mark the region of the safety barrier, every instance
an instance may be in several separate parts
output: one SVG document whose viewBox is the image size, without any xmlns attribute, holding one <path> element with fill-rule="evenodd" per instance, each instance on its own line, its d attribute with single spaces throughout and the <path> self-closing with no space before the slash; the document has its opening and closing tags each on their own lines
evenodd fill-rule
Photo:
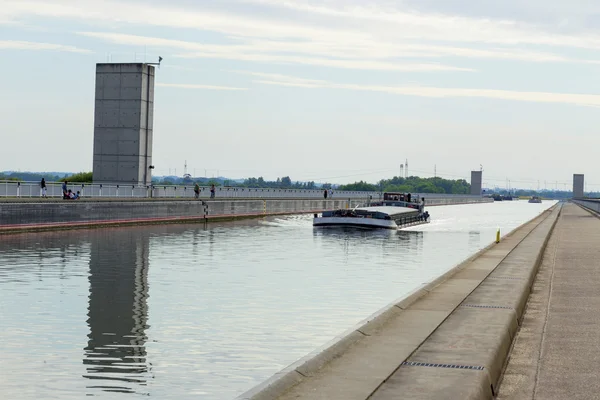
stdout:
<svg viewBox="0 0 600 400">
<path fill-rule="evenodd" d="M 597 213 L 600 213 L 600 199 L 572 199 L 573 202 L 582 206 Z"/>
<path fill-rule="evenodd" d="M 142 186 L 130 185 L 75 183 L 70 183 L 66 187 L 74 192 L 80 192 L 81 197 L 90 198 L 194 198 L 194 185 L 153 185 L 148 187 Z M 299 199 L 315 199 L 324 197 L 324 189 L 291 189 L 269 188 L 249 188 L 216 186 L 215 191 L 215 197 L 229 199 L 235 198 L 256 199 L 280 198 Z M 39 182 L 0 181 L 0 197 L 27 198 L 41 197 L 43 193 Z M 381 200 L 381 192 L 349 191 L 340 191 L 334 190 L 327 198 L 360 199 Z M 442 194 L 424 194 L 414 193 L 413 198 L 424 197 L 428 199 L 439 199 L 438 204 L 444 204 L 441 199 L 453 199 L 452 203 L 456 204 L 460 198 L 466 202 L 470 202 L 482 196 Z M 62 182 L 46 182 L 47 197 L 62 198 Z M 211 197 L 210 187 L 203 185 L 200 189 L 200 199 L 207 199 Z"/>
</svg>

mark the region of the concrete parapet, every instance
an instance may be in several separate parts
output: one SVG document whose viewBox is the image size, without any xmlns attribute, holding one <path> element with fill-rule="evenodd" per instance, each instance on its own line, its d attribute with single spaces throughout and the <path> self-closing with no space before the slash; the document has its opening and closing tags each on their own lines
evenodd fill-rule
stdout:
<svg viewBox="0 0 600 400">
<path fill-rule="evenodd" d="M 579 199 L 573 199 L 572 202 L 584 208 L 592 211 L 598 213 L 600 213 L 600 199 L 585 199 L 587 200 Z"/>
<path fill-rule="evenodd" d="M 325 210 L 353 207 L 358 201 L 340 199 L 330 200 L 315 200 L 299 199 L 297 200 L 247 200 L 179 201 L 78 201 L 6 203 L 0 202 L 0 233 L 5 232 L 44 230 L 110 225 L 122 225 L 179 222 L 196 222 L 258 217 L 273 215 L 319 212 Z"/>
<path fill-rule="evenodd" d="M 434 399 L 445 398 L 468 399 L 492 398 L 507 355 L 518 325 L 544 247 L 559 213 L 559 208 L 555 207 L 505 236 L 501 243 L 492 245 L 462 263 L 440 278 L 418 288 L 405 300 L 399 300 L 381 310 L 329 344 L 287 368 L 266 382 L 243 394 L 238 399 L 378 399 L 405 398 Z"/>
<path fill-rule="evenodd" d="M 18 230 L 45 230 L 110 225 L 124 225 L 181 222 L 213 221 L 287 214 L 309 213 L 340 208 L 349 208 L 364 203 L 364 199 L 338 198 L 328 199 L 293 198 L 281 199 L 274 198 L 256 199 L 217 199 L 213 200 L 124 198 L 68 200 L 40 199 L 0 200 L 0 233 Z M 462 204 L 463 198 L 439 198 L 430 200 L 441 204 Z"/>
</svg>

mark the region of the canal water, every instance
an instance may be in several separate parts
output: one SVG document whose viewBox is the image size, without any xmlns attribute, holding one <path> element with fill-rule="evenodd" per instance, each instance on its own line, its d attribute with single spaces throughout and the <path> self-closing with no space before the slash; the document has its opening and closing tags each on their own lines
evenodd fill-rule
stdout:
<svg viewBox="0 0 600 400">
<path fill-rule="evenodd" d="M 432 223 L 405 231 L 366 231 L 314 230 L 309 216 L 294 216 L 212 225 L 179 225 L 54 232 L 0 237 L 0 392 L 5 399 L 78 399 L 88 396 L 129 399 L 143 394 L 163 399 L 231 399 L 269 377 L 274 373 L 332 339 L 382 307 L 440 275 L 494 240 L 497 227 L 505 233 L 541 213 L 555 203 L 529 204 L 524 201 L 485 204 L 431 207 Z"/>
</svg>

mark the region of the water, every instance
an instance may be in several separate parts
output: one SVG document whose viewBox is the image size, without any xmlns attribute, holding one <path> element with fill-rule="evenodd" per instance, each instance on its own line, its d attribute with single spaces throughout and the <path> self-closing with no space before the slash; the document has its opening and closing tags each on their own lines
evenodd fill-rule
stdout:
<svg viewBox="0 0 600 400">
<path fill-rule="evenodd" d="M 405 231 L 373 231 L 313 230 L 310 216 L 295 216 L 204 226 L 183 225 L 87 230 L 0 237 L 0 391 L 5 399 L 77 399 L 90 395 L 113 399 L 145 395 L 166 399 L 230 399 L 257 384 L 422 283 L 435 278 L 492 241 L 499 226 L 504 234 L 550 207 L 554 203 L 531 204 L 521 201 L 475 205 L 431 207 L 432 223 Z"/>
</svg>

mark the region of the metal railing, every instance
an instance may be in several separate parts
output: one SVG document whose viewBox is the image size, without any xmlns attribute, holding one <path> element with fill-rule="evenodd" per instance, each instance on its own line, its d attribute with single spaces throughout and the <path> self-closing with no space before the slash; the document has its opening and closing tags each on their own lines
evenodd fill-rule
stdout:
<svg viewBox="0 0 600 400">
<path fill-rule="evenodd" d="M 148 187 L 132 185 L 114 184 L 93 184 L 69 183 L 66 187 L 74 192 L 80 192 L 81 197 L 88 198 L 194 198 L 194 185 L 153 185 Z M 291 189 L 269 188 L 249 188 L 216 186 L 215 191 L 215 198 L 222 198 L 226 199 L 237 198 L 265 199 L 272 198 L 291 198 L 322 199 L 324 195 L 324 189 Z M 43 196 L 40 182 L 21 182 L 0 180 L 0 197 L 25 198 L 34 198 Z M 370 198 L 375 201 L 381 199 L 381 192 L 349 191 L 341 191 L 333 190 L 333 194 L 329 194 L 327 198 L 360 199 L 366 200 Z M 470 199 L 478 198 L 482 196 L 442 194 L 424 194 L 414 193 L 413 198 L 425 197 L 427 199 Z M 47 197 L 56 198 L 62 198 L 62 182 L 46 182 Z M 211 196 L 210 187 L 203 185 L 200 189 L 200 199 L 207 199 Z"/>
<path fill-rule="evenodd" d="M 117 184 L 110 184 L 68 183 L 67 188 L 74 192 L 80 192 L 81 197 L 90 198 L 194 198 L 194 185 L 154 185 L 146 187 L 142 186 Z M 324 190 L 316 189 L 245 188 L 216 186 L 215 191 L 215 198 L 312 198 L 323 198 Z M 33 198 L 42 196 L 42 189 L 39 182 L 0 181 L 0 197 Z M 369 195 L 376 199 L 381 195 L 376 192 L 346 191 L 335 191 L 327 197 L 340 198 L 366 199 Z M 46 196 L 52 198 L 62 198 L 62 182 L 46 182 Z M 201 186 L 200 191 L 200 198 L 207 199 L 211 197 L 210 186 Z"/>
</svg>

